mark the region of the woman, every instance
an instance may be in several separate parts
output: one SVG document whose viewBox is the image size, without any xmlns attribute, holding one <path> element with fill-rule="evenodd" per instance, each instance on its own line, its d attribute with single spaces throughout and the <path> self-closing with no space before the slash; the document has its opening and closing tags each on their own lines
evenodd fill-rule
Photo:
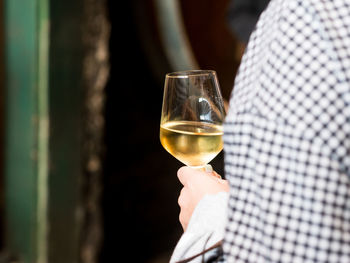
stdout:
<svg viewBox="0 0 350 263">
<path fill-rule="evenodd" d="M 237 76 L 224 129 L 225 173 L 229 186 L 229 191 L 225 181 L 217 178 L 208 173 L 182 168 L 178 172 L 179 179 L 185 185 L 179 197 L 180 221 L 185 231 L 174 252 L 171 263 L 189 258 L 192 262 L 350 262 L 350 3 L 346 0 L 272 0 L 260 17 L 255 30 L 251 36 Z"/>
</svg>

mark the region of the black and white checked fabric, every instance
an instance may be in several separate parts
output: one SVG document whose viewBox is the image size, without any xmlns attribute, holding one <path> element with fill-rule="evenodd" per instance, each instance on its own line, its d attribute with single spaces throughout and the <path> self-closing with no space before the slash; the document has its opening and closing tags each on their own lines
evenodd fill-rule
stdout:
<svg viewBox="0 0 350 263">
<path fill-rule="evenodd" d="M 229 212 L 223 249 L 227 262 L 241 263 L 245 262 L 314 262 L 350 262 L 350 0 L 272 0 L 258 22 L 257 26 L 251 37 L 236 80 L 224 129 L 225 153 L 225 172 L 230 184 Z"/>
</svg>

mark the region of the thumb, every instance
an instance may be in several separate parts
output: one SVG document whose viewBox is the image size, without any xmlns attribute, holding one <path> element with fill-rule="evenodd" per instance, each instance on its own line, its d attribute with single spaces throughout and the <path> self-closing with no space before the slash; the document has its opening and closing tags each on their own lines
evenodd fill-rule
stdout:
<svg viewBox="0 0 350 263">
<path fill-rule="evenodd" d="M 203 176 L 209 176 L 214 175 L 215 172 L 213 172 L 211 167 L 209 164 L 208 172 L 206 171 L 206 167 L 205 167 L 201 169 L 196 169 L 186 166 L 181 167 L 178 171 L 177 174 L 179 181 L 185 186 L 187 186 L 193 182 L 199 180 L 203 178 Z M 211 172 L 210 170 L 211 168 Z"/>
<path fill-rule="evenodd" d="M 182 167 L 178 170 L 177 175 L 179 180 L 182 185 L 186 186 L 188 183 L 189 176 L 190 176 L 192 172 L 193 174 L 193 169 L 189 168 L 191 167 L 184 166 Z"/>
</svg>

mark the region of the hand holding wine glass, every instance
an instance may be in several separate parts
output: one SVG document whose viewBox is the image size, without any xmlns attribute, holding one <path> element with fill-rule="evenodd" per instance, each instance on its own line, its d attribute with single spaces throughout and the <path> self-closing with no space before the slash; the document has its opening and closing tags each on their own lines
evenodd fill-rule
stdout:
<svg viewBox="0 0 350 263">
<path fill-rule="evenodd" d="M 200 70 L 170 73 L 166 75 L 161 120 L 160 135 L 160 139 L 163 146 L 167 151 L 187 166 L 195 168 L 195 170 L 184 167 L 180 168 L 178 172 L 178 177 L 183 186 L 178 201 L 180 208 L 179 220 L 185 231 L 195 207 L 205 194 L 213 194 L 223 191 L 228 191 L 228 184 L 226 180 L 222 180 L 215 172 L 211 173 L 200 171 L 204 167 L 222 150 L 223 146 L 222 136 L 223 134 L 223 123 L 225 115 L 224 105 L 215 71 Z"/>
<path fill-rule="evenodd" d="M 207 172 L 201 171 L 197 169 L 192 169 L 188 167 L 184 166 L 179 169 L 177 173 L 179 180 L 183 186 L 178 199 L 178 203 L 180 208 L 179 220 L 185 232 L 192 215 L 195 208 L 205 195 L 214 195 L 221 192 L 229 192 L 229 185 L 227 180 L 220 179 Z"/>
<path fill-rule="evenodd" d="M 222 136 L 223 134 L 223 124 L 225 113 L 223 100 L 220 92 L 218 80 L 215 71 L 205 70 L 194 70 L 188 71 L 170 73 L 166 75 L 161 120 L 160 135 L 160 139 L 163 146 L 169 153 L 186 165 L 195 168 L 202 168 L 207 164 L 222 150 L 223 146 Z"/>
</svg>

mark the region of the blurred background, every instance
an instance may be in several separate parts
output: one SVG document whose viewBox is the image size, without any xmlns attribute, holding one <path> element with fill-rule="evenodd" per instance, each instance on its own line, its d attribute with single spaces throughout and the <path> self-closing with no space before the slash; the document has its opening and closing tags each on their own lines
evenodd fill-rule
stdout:
<svg viewBox="0 0 350 263">
<path fill-rule="evenodd" d="M 179 210 L 177 200 L 181 187 L 176 176 L 177 169 L 183 165 L 164 150 L 159 141 L 159 126 L 165 73 L 190 69 L 211 69 L 217 71 L 223 97 L 228 101 L 233 87 L 234 80 L 246 43 L 259 15 L 268 1 L 192 0 L 131 0 L 127 1 L 99 0 L 0 0 L 0 236 L 0 262 L 83 262 L 138 262 L 155 263 L 168 262 L 172 251 L 182 232 L 178 219 Z M 223 152 L 212 161 L 213 168 L 224 176 L 223 165 Z"/>
</svg>

